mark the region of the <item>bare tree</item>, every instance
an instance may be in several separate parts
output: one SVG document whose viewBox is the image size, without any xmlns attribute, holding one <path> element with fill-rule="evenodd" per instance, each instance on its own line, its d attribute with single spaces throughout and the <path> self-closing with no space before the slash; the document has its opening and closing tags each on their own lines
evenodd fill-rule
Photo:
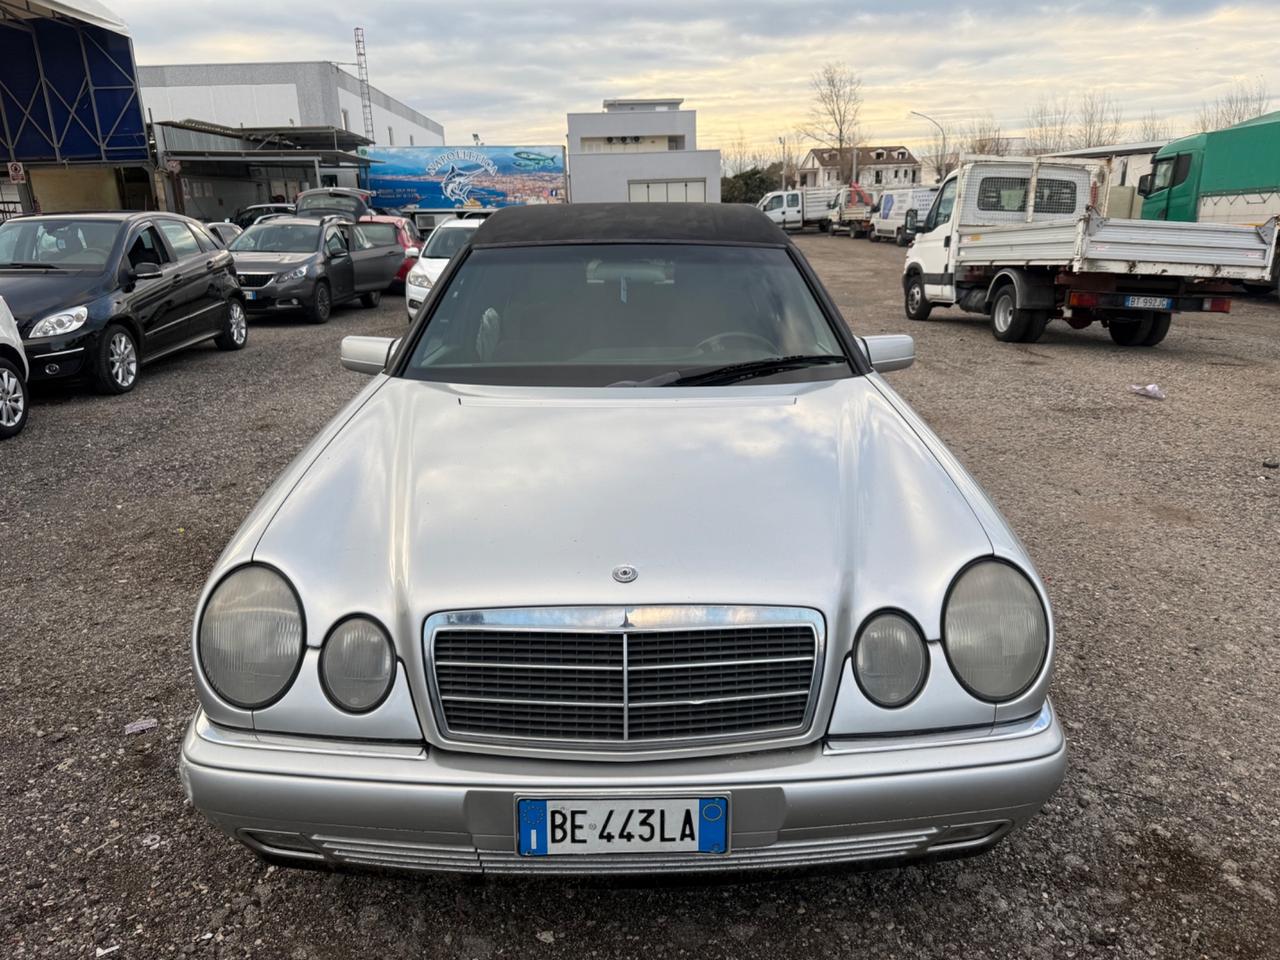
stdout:
<svg viewBox="0 0 1280 960">
<path fill-rule="evenodd" d="M 852 153 L 859 140 L 858 129 L 862 100 L 860 75 L 836 62 L 828 62 L 812 76 L 810 82 L 813 100 L 806 126 L 801 131 L 806 138 L 838 151 L 841 182 L 846 182 L 851 175 Z"/>
<path fill-rule="evenodd" d="M 1073 113 L 1074 121 L 1070 129 L 1070 144 L 1073 149 L 1115 144 L 1119 141 L 1123 127 L 1123 115 L 1119 105 L 1107 90 L 1086 90 L 1077 97 Z"/>
<path fill-rule="evenodd" d="M 1153 111 L 1149 111 L 1140 118 L 1135 124 L 1132 135 L 1134 140 L 1140 142 L 1147 142 L 1168 141 L 1171 137 L 1170 123 Z"/>
<path fill-rule="evenodd" d="M 1062 152 L 1070 147 L 1073 110 L 1068 96 L 1042 96 L 1042 97 L 1026 111 L 1026 123 L 1027 152 L 1032 155 Z"/>
<path fill-rule="evenodd" d="M 1203 102 L 1197 116 L 1197 130 L 1202 132 L 1224 128 L 1255 118 L 1267 112 L 1272 98 L 1264 79 L 1260 76 L 1253 81 L 1236 80 L 1231 89 L 1211 102 Z"/>
<path fill-rule="evenodd" d="M 976 118 L 969 123 L 964 135 L 963 150 L 968 153 L 990 156 L 1006 156 L 1009 151 L 1009 139 L 1004 136 L 1000 125 L 991 114 Z"/>
</svg>

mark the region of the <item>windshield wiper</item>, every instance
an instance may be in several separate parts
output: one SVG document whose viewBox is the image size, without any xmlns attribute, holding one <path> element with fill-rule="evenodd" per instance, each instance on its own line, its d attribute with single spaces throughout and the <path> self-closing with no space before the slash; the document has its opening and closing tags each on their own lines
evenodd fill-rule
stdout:
<svg viewBox="0 0 1280 960">
<path fill-rule="evenodd" d="M 0 262 L 0 269 L 30 269 L 53 270 L 63 269 L 55 264 L 36 262 Z"/>
<path fill-rule="evenodd" d="M 712 385 L 726 385 L 795 369 L 840 363 L 847 364 L 849 360 L 844 355 L 832 354 L 794 355 L 740 362 L 682 375 L 663 384 L 667 386 Z"/>
</svg>

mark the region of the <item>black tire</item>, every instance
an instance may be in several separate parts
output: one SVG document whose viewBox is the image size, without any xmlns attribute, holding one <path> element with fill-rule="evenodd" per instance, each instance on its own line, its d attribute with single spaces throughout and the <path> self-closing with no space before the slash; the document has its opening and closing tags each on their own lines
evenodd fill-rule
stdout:
<svg viewBox="0 0 1280 960">
<path fill-rule="evenodd" d="M 309 322 L 316 324 L 326 324 L 331 317 L 333 308 L 331 292 L 327 283 L 322 280 L 317 283 L 311 304 L 307 309 L 306 315 Z"/>
<path fill-rule="evenodd" d="M 134 388 L 139 378 L 140 362 L 136 338 L 128 328 L 116 322 L 107 326 L 98 339 L 91 361 L 90 377 L 97 392 L 109 395 L 126 393 Z"/>
<path fill-rule="evenodd" d="M 1050 318 L 1048 311 L 1027 311 L 1030 315 L 1026 331 L 1021 342 L 1030 343 L 1038 342 L 1042 337 Z"/>
<path fill-rule="evenodd" d="M 895 242 L 898 247 L 904 247 L 908 245 L 907 238 L 904 229 L 897 229 L 895 236 Z"/>
<path fill-rule="evenodd" d="M 228 314 L 221 333 L 213 339 L 217 349 L 228 351 L 243 349 L 247 342 L 247 316 L 243 305 L 239 299 L 234 296 L 228 299 Z"/>
<path fill-rule="evenodd" d="M 1111 320 L 1108 327 L 1111 338 L 1117 345 L 1129 347 L 1143 345 L 1155 324 L 1152 315 L 1138 317 L 1125 317 Z"/>
<path fill-rule="evenodd" d="M 873 227 L 868 233 L 868 238 L 871 242 L 875 243 L 879 243 L 881 238 Z"/>
<path fill-rule="evenodd" d="M 820 233 L 830 233 L 830 220 L 819 220 L 818 227 Z"/>
<path fill-rule="evenodd" d="M 361 295 L 361 303 L 364 308 L 376 308 L 380 303 L 382 296 L 382 291 L 370 291 Z"/>
<path fill-rule="evenodd" d="M 904 291 L 904 306 L 907 317 L 915 321 L 926 321 L 930 316 L 932 305 L 926 298 L 922 277 L 919 273 L 913 273 L 908 278 Z"/>
<path fill-rule="evenodd" d="M 1022 342 L 1027 335 L 1032 318 L 1032 311 L 1018 309 L 1016 305 L 1016 289 L 1010 284 L 1000 288 L 993 300 L 990 311 L 990 325 L 993 336 L 1003 342 Z"/>
<path fill-rule="evenodd" d="M 5 358 L 0 358 L 0 440 L 11 438 L 21 432 L 25 425 L 29 414 L 30 400 L 28 386 L 21 370 L 17 364 Z"/>
<path fill-rule="evenodd" d="M 1155 346 L 1164 340 L 1169 330 L 1171 323 L 1171 313 L 1157 313 L 1153 318 L 1151 327 L 1146 336 L 1142 341 L 1141 345 L 1147 347 Z"/>
</svg>

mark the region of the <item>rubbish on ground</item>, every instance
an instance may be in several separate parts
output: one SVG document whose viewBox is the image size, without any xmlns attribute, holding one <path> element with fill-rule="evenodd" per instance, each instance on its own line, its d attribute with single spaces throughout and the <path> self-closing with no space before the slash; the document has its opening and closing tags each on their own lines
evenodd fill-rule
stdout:
<svg viewBox="0 0 1280 960">
<path fill-rule="evenodd" d="M 1272 458 L 1264 459 L 1262 464 L 1264 468 L 1273 469 L 1280 469 L 1280 458 Z"/>
<path fill-rule="evenodd" d="M 1136 384 L 1130 384 L 1129 389 L 1135 394 L 1153 399 L 1162 400 L 1166 399 L 1166 393 L 1156 384 L 1152 383 L 1144 386 Z"/>
<path fill-rule="evenodd" d="M 120 945 L 117 944 L 107 948 L 97 948 L 95 954 L 96 959 L 112 954 L 120 949 Z"/>
<path fill-rule="evenodd" d="M 144 733 L 158 727 L 160 722 L 155 718 L 142 718 L 126 725 L 124 731 L 126 735 L 134 735 Z"/>
</svg>

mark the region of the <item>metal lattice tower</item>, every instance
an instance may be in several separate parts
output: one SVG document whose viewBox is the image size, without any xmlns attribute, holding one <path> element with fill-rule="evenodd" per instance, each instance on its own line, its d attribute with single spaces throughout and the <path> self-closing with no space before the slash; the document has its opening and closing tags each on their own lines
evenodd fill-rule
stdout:
<svg viewBox="0 0 1280 960">
<path fill-rule="evenodd" d="M 369 78 L 364 31 L 362 27 L 355 27 L 354 32 L 356 55 L 356 63 L 360 89 L 364 131 L 365 136 L 370 140 L 376 142 L 369 83 Z"/>
</svg>

